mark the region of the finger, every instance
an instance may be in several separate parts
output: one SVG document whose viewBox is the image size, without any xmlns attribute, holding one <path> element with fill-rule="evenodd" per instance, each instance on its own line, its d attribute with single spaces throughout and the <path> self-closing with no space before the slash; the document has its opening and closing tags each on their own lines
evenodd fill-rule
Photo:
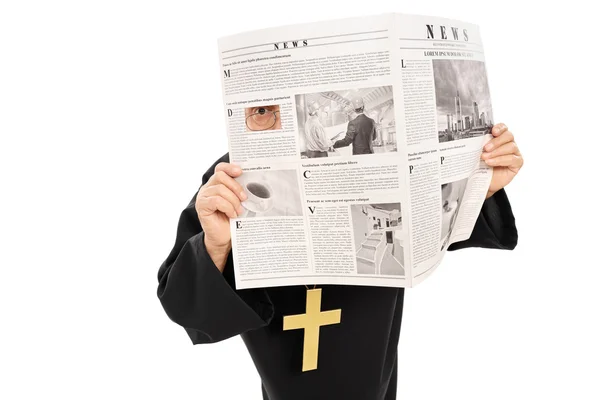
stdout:
<svg viewBox="0 0 600 400">
<path fill-rule="evenodd" d="M 223 184 L 217 184 L 219 185 L 210 186 L 202 191 L 202 195 L 206 197 L 220 196 L 222 197 L 231 204 L 238 214 L 241 214 L 243 211 L 239 197 L 232 191 L 228 187 Z"/>
<path fill-rule="evenodd" d="M 239 183 L 226 172 L 222 170 L 215 172 L 213 176 L 209 179 L 208 184 L 210 186 L 218 185 L 220 184 L 224 185 L 232 191 L 242 201 L 244 201 L 248 198 L 242 187 Z"/>
<path fill-rule="evenodd" d="M 221 162 L 215 167 L 215 173 L 216 173 L 221 171 L 234 178 L 240 176 L 242 173 L 242 169 L 237 165 L 231 163 Z"/>
<path fill-rule="evenodd" d="M 210 214 L 218 211 L 223 213 L 230 218 L 237 218 L 237 214 L 232 204 L 220 196 L 214 196 L 208 197 L 202 196 L 198 201 L 198 208 L 202 211 L 206 212 L 206 214 Z"/>
<path fill-rule="evenodd" d="M 489 159 L 494 158 L 499 156 L 513 154 L 520 155 L 520 153 L 516 142 L 512 141 L 513 142 L 506 143 L 496 148 L 490 152 L 486 152 L 482 153 L 482 159 Z"/>
<path fill-rule="evenodd" d="M 511 131 L 505 130 L 507 131 L 503 131 L 503 133 L 489 141 L 484 147 L 484 151 L 489 152 L 496 148 L 497 148 L 504 144 L 509 142 L 514 141 L 514 136 Z"/>
<path fill-rule="evenodd" d="M 504 123 L 499 123 L 495 125 L 494 126 L 492 130 L 492 135 L 496 137 L 500 135 L 509 129 L 508 128 Z"/>
<path fill-rule="evenodd" d="M 506 155 L 484 160 L 489 165 L 495 167 L 497 166 L 515 168 L 520 168 L 523 164 L 523 158 L 515 154 Z"/>
</svg>

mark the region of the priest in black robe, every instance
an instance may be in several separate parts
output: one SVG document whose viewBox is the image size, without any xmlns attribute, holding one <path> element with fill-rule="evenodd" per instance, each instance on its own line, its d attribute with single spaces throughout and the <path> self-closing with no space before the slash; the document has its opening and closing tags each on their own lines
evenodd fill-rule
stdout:
<svg viewBox="0 0 600 400">
<path fill-rule="evenodd" d="M 301 372 L 303 351 L 304 329 L 283 331 L 283 316 L 306 313 L 306 286 L 297 286 L 236 290 L 228 225 L 230 217 L 238 216 L 240 202 L 245 199 L 233 179 L 243 172 L 230 163 L 226 154 L 204 174 L 200 190 L 181 214 L 174 248 L 159 269 L 158 296 L 169 318 L 183 327 L 194 344 L 217 342 L 240 334 L 262 379 L 262 391 L 264 400 L 396 400 L 398 344 L 402 316 L 404 288 L 323 285 L 321 310 L 343 309 L 342 323 L 320 328 L 318 369 L 307 372 Z M 494 168 L 493 179 L 470 239 L 450 245 L 450 250 L 472 247 L 495 249 L 513 249 L 518 243 L 514 217 L 504 188 L 515 176 L 524 162 L 512 134 L 504 124 L 497 124 L 492 131 L 494 137 L 484 148 L 482 159 Z M 220 239 L 227 243 L 217 251 L 215 245 Z"/>
</svg>

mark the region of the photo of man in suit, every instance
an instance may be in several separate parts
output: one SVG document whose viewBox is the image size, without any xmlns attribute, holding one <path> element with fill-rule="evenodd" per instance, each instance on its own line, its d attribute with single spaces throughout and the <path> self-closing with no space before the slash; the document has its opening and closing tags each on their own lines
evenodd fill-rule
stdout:
<svg viewBox="0 0 600 400">
<path fill-rule="evenodd" d="M 373 142 L 377 137 L 376 124 L 373 119 L 364 114 L 364 99 L 358 96 L 352 99 L 352 105 L 354 110 L 358 115 L 352 120 L 348 124 L 347 132 L 345 137 L 335 142 L 332 147 L 336 148 L 345 147 L 352 144 L 352 155 L 370 154 L 374 154 L 373 146 Z"/>
</svg>

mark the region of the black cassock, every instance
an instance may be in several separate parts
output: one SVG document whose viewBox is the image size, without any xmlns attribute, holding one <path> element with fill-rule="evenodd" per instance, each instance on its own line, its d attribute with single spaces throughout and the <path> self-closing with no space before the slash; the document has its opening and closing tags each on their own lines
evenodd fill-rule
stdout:
<svg viewBox="0 0 600 400">
<path fill-rule="evenodd" d="M 217 342 L 240 334 L 249 351 L 261 378 L 264 400 L 392 400 L 396 398 L 397 373 L 397 350 L 402 314 L 404 289 L 375 287 L 322 285 L 322 310 L 342 309 L 341 324 L 325 326 L 320 329 L 318 369 L 302 373 L 304 329 L 282 331 L 283 316 L 306 313 L 306 288 L 302 286 L 236 290 L 232 258 L 230 253 L 223 275 L 216 267 L 205 249 L 203 232 L 194 207 L 195 197 L 180 216 L 175 246 L 159 270 L 158 296 L 168 316 L 175 322 L 184 327 L 194 344 Z M 451 250 L 469 247 L 479 247 L 499 249 L 513 249 L 517 242 L 517 233 L 511 208 L 505 192 L 501 190 L 485 202 L 470 239 L 451 245 Z M 211 177 L 218 162 L 230 160 L 226 154 L 212 166 L 203 177 L 203 184 Z"/>
</svg>

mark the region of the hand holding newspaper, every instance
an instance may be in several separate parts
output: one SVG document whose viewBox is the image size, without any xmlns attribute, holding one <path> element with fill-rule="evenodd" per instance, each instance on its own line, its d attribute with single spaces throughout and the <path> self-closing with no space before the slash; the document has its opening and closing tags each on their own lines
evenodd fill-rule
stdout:
<svg viewBox="0 0 600 400">
<path fill-rule="evenodd" d="M 402 287 L 412 287 L 433 273 L 451 243 L 469 238 L 489 187 L 493 171 L 480 160 L 483 145 L 489 140 L 493 117 L 479 28 L 469 23 L 433 17 L 392 14 L 315 23 L 262 30 L 219 39 L 219 47 L 230 159 L 245 170 L 238 180 L 248 195 L 244 214 L 230 222 L 237 289 L 308 284 L 339 284 Z"/>
</svg>

